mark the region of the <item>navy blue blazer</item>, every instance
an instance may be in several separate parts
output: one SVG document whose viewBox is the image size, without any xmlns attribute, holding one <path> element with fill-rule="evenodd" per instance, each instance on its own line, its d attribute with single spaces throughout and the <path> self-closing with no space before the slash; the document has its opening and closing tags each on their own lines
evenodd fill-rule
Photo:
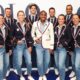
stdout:
<svg viewBox="0 0 80 80">
<path fill-rule="evenodd" d="M 58 24 L 58 21 L 56 17 L 54 17 L 53 27 L 55 28 Z M 48 18 L 48 21 L 50 21 L 50 18 Z"/>
<path fill-rule="evenodd" d="M 56 50 L 57 47 L 63 47 L 67 49 L 68 51 L 68 45 L 71 39 L 71 35 L 68 33 L 70 33 L 70 29 L 65 26 L 63 26 L 61 32 L 59 36 L 58 33 L 58 27 L 56 27 L 54 31 L 55 33 L 54 38 L 55 36 L 55 41 L 54 39 L 55 43 L 54 45 Z"/>
<path fill-rule="evenodd" d="M 20 23 L 17 22 L 15 26 L 14 33 L 14 46 L 16 44 L 17 46 L 17 42 L 18 40 L 22 40 L 22 38 L 25 38 L 27 45 L 28 46 L 32 46 L 33 42 L 32 41 L 30 30 L 31 29 L 28 23 L 26 21 L 26 24 L 24 25 L 26 32 L 25 36 L 22 31 L 22 29 Z"/>
</svg>

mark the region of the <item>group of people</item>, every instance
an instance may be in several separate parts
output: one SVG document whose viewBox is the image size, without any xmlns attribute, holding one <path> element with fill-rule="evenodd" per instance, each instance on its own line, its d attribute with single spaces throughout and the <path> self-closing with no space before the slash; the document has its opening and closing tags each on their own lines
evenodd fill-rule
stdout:
<svg viewBox="0 0 80 80">
<path fill-rule="evenodd" d="M 72 5 L 70 5 L 70 4 L 66 6 L 66 15 L 62 14 L 59 15 L 57 19 L 55 16 L 55 8 L 51 7 L 50 9 L 49 7 L 49 14 L 50 16 L 47 20 L 47 12 L 44 10 L 40 11 L 39 15 L 37 15 L 37 5 L 35 4 L 31 4 L 29 7 L 30 13 L 26 18 L 23 10 L 19 10 L 17 13 L 17 20 L 12 17 L 11 14 L 11 9 L 9 8 L 5 8 L 5 15 L 4 17 L 1 13 L 0 16 L 0 80 L 6 80 L 6 75 L 8 71 L 10 68 L 10 58 L 14 57 L 13 58 L 13 68 L 16 74 L 19 76 L 20 80 L 25 80 L 25 79 L 22 75 L 21 67 L 22 65 L 23 55 L 26 64 L 28 79 L 31 80 L 36 80 L 31 76 L 32 66 L 32 62 L 31 58 L 32 52 L 33 46 L 34 48 L 37 56 L 36 59 L 39 76 L 39 80 L 47 80 L 46 74 L 48 74 L 48 69 L 50 66 L 50 55 L 52 54 L 54 55 L 54 59 L 55 65 L 54 63 L 55 71 L 55 75 L 57 70 L 57 76 L 56 80 L 65 80 L 65 77 L 66 73 L 65 69 L 69 67 L 68 61 L 71 60 L 68 58 L 71 58 L 72 66 L 72 68 L 75 73 L 75 75 L 76 79 L 73 79 L 73 77 L 71 77 L 71 80 L 80 80 L 80 57 L 79 59 L 80 53 L 80 17 L 78 14 L 74 14 L 72 13 L 73 9 Z"/>
</svg>

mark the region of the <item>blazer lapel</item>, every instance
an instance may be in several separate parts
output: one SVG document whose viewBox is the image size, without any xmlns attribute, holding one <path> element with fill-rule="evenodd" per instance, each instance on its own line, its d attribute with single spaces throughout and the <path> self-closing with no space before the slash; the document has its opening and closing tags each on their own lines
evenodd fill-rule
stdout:
<svg viewBox="0 0 80 80">
<path fill-rule="evenodd" d="M 80 30 L 80 26 L 79 25 L 76 31 L 75 38 L 76 38 Z"/>
<path fill-rule="evenodd" d="M 61 30 L 60 34 L 62 37 L 62 33 L 65 27 L 63 26 Z"/>
<path fill-rule="evenodd" d="M 74 38 L 74 28 L 71 29 L 72 35 Z"/>
<path fill-rule="evenodd" d="M 6 26 L 5 28 L 5 38 L 6 38 L 8 34 L 8 30 Z"/>
<path fill-rule="evenodd" d="M 23 33 L 20 23 L 17 23 L 17 27 L 19 28 L 22 33 Z"/>
<path fill-rule="evenodd" d="M 37 24 L 38 30 L 39 30 L 41 34 L 45 34 L 44 33 L 47 29 L 48 28 L 50 23 L 48 23 L 47 22 L 46 27 L 43 33 L 42 32 L 40 29 L 40 22 L 38 20 Z"/>
</svg>

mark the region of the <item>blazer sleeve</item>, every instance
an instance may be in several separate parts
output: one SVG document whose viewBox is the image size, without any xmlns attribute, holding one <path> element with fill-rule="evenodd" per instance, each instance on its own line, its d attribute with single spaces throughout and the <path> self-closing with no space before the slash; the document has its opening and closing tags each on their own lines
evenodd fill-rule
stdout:
<svg viewBox="0 0 80 80">
<path fill-rule="evenodd" d="M 50 27 L 50 35 L 51 39 L 50 44 L 51 49 L 54 49 L 54 33 L 53 24 L 51 22 L 49 29 Z"/>
<path fill-rule="evenodd" d="M 32 27 L 31 34 L 34 41 L 38 39 L 39 38 L 41 37 L 36 37 L 37 34 L 38 36 L 38 32 L 36 35 L 36 28 L 37 24 L 38 23 L 34 22 Z"/>
</svg>

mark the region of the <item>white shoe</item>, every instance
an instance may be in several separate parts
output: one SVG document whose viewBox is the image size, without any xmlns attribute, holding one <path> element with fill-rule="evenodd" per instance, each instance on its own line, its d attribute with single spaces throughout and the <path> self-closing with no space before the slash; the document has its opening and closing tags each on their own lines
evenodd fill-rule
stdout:
<svg viewBox="0 0 80 80">
<path fill-rule="evenodd" d="M 18 76 L 18 73 L 16 69 L 14 69 L 14 74 L 15 72 Z"/>
<path fill-rule="evenodd" d="M 43 79 L 43 80 L 47 80 L 47 78 L 44 74 Z"/>
<path fill-rule="evenodd" d="M 5 80 L 7 79 L 2 79 Z"/>
<path fill-rule="evenodd" d="M 31 76 L 28 76 L 28 78 L 29 80 L 33 80 L 35 79 Z"/>
<path fill-rule="evenodd" d="M 20 76 L 20 80 L 24 80 L 26 79 L 22 76 Z"/>
<path fill-rule="evenodd" d="M 23 75 L 27 75 L 27 71 L 23 73 L 25 74 Z"/>
<path fill-rule="evenodd" d="M 76 77 L 74 77 L 69 80 L 77 80 Z"/>
<path fill-rule="evenodd" d="M 54 69 L 56 75 L 59 75 L 59 73 L 57 69 Z"/>
<path fill-rule="evenodd" d="M 50 70 L 51 69 L 47 69 L 46 74 L 48 74 Z"/>
<path fill-rule="evenodd" d="M 43 77 L 41 76 L 40 75 L 39 80 L 43 80 Z"/>
<path fill-rule="evenodd" d="M 60 80 L 60 76 L 59 78 L 58 76 L 56 80 Z"/>
<path fill-rule="evenodd" d="M 72 71 L 69 76 L 70 78 L 75 76 L 75 73 L 76 72 Z"/>
<path fill-rule="evenodd" d="M 6 77 L 8 77 L 10 72 L 9 69 L 6 74 Z"/>
</svg>

